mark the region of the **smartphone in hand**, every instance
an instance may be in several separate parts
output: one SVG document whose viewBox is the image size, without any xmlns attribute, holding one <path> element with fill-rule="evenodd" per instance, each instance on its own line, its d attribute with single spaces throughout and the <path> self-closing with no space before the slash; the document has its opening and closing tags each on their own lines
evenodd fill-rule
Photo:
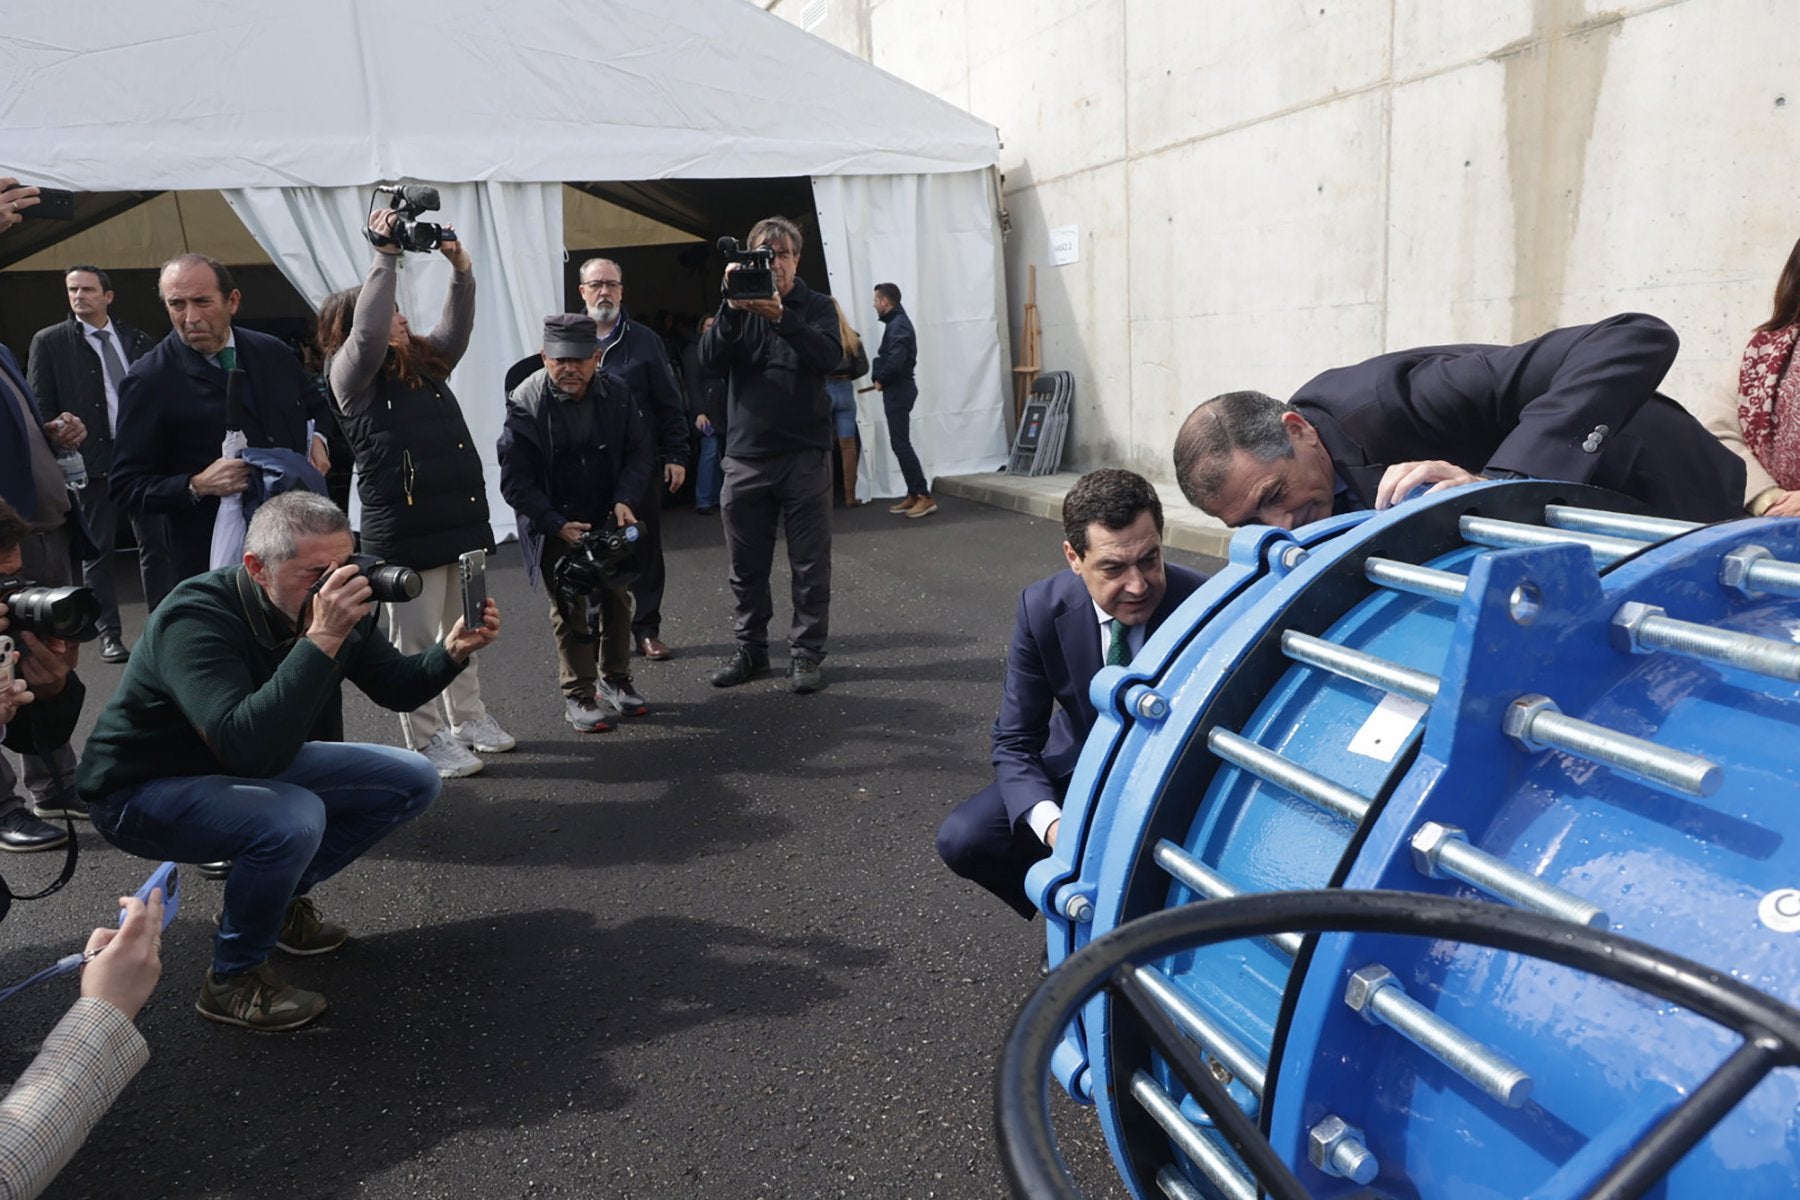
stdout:
<svg viewBox="0 0 1800 1200">
<path fill-rule="evenodd" d="M 476 550 L 462 554 L 458 560 L 463 606 L 463 619 L 465 628 L 471 630 L 481 627 L 484 622 L 487 591 L 485 576 L 485 551 Z"/>
</svg>

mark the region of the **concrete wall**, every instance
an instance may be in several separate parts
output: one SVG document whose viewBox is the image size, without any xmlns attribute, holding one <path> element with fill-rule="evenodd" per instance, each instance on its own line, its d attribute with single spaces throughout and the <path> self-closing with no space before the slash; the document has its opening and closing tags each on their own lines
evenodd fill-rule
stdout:
<svg viewBox="0 0 1800 1200">
<path fill-rule="evenodd" d="M 1174 426 L 1197 400 L 1247 386 L 1285 395 L 1318 370 L 1393 348 L 1440 341 L 1509 341 L 1632 308 L 1663 315 L 1681 332 L 1685 347 L 1664 389 L 1692 405 L 1728 374 L 1751 327 L 1766 317 L 1776 275 L 1800 229 L 1792 167 L 1800 160 L 1800 59 L 1791 0 L 1484 0 L 1480 4 L 1426 0 L 828 0 L 815 33 L 998 126 L 1010 227 L 1005 256 L 1015 338 L 1028 265 L 1037 265 L 1045 369 L 1072 369 L 1078 382 L 1072 465 L 1129 464 L 1165 481 Z M 1078 225 L 1080 262 L 1050 266 L 1049 230 Z M 771 12 L 799 24 L 810 0 L 775 0 Z"/>
</svg>

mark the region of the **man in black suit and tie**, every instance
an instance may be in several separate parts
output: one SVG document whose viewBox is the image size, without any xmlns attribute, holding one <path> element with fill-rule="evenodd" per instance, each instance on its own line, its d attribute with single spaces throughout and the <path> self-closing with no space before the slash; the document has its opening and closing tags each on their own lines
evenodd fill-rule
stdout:
<svg viewBox="0 0 1800 1200">
<path fill-rule="evenodd" d="M 283 448 L 308 455 L 314 467 L 326 474 L 330 465 L 324 432 L 308 432 L 308 421 L 323 419 L 322 398 L 290 349 L 278 338 L 233 326 L 241 297 L 226 266 L 206 256 L 186 253 L 165 264 L 159 277 L 159 295 L 171 319 L 173 331 L 130 368 L 120 393 L 120 408 L 110 487 L 113 498 L 127 514 L 161 514 L 168 520 L 169 586 L 210 569 L 211 538 L 221 498 L 242 493 L 248 485 L 248 467 L 241 459 L 222 457 L 220 450 L 227 427 L 225 405 L 227 371 L 241 369 L 245 376 L 242 428 L 250 447 Z M 152 609 L 163 595 L 146 596 Z"/>
<path fill-rule="evenodd" d="M 1008 655 L 1000 712 L 991 732 L 995 781 L 956 808 L 937 830 L 937 849 L 952 871 L 992 892 L 1029 920 L 1037 911 L 1023 889 L 1026 874 L 1056 843 L 1062 798 L 1096 714 L 1088 695 L 1090 682 L 1103 665 L 1128 663 L 1151 633 L 1204 581 L 1199 573 L 1163 562 L 1162 552 L 1163 511 L 1153 486 L 1129 470 L 1103 469 L 1084 475 L 1064 498 L 1064 553 L 1070 568 L 1023 590 Z"/>
<path fill-rule="evenodd" d="M 144 333 L 108 316 L 115 295 L 105 270 L 83 263 L 64 273 L 71 316 L 36 333 L 30 345 L 27 370 L 29 384 L 44 409 L 66 409 L 80 418 L 88 433 L 79 448 L 85 462 L 88 484 L 78 492 L 96 554 L 82 563 L 83 583 L 95 592 L 101 604 L 99 624 L 101 658 L 109 662 L 126 662 L 130 656 L 123 639 L 113 567 L 119 515 L 108 489 L 117 428 L 119 392 L 129 365 L 143 356 L 153 343 Z M 142 516 L 132 519 L 145 593 L 168 589 L 169 583 L 154 584 L 166 569 L 161 518 Z"/>
<path fill-rule="evenodd" d="M 1286 405 L 1258 392 L 1231 392 L 1202 403 L 1184 422 L 1173 449 L 1177 478 L 1188 500 L 1228 525 L 1267 524 L 1291 529 L 1339 512 L 1387 507 L 1414 494 L 1482 479 L 1535 478 L 1594 484 L 1636 497 L 1659 515 L 1695 521 L 1725 520 L 1742 515 L 1744 465 L 1679 404 L 1655 391 L 1674 360 L 1679 342 L 1670 326 L 1650 315 L 1627 313 L 1590 325 L 1559 329 L 1517 346 L 1460 345 L 1409 349 L 1325 372 L 1304 385 Z"/>
</svg>

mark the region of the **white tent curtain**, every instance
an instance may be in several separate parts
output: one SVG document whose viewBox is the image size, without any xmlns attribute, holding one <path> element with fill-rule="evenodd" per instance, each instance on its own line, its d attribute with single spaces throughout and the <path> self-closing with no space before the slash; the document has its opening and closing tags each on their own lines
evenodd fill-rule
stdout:
<svg viewBox="0 0 1800 1200">
<path fill-rule="evenodd" d="M 812 185 L 822 244 L 835 296 L 875 357 L 883 329 L 873 310 L 872 293 L 877 282 L 896 283 L 918 334 L 918 398 L 911 416 L 911 439 L 927 478 L 995 470 L 1006 462 L 1005 406 L 1009 400 L 1004 342 L 997 335 L 995 314 L 1004 311 L 1001 254 L 989 171 L 977 170 L 943 174 L 814 176 Z M 858 423 L 864 450 L 859 467 L 858 495 L 864 499 L 904 495 L 906 486 L 890 445 L 880 392 L 858 395 Z"/>
<path fill-rule="evenodd" d="M 543 317 L 563 309 L 562 191 L 559 183 L 484 182 L 438 185 L 442 210 L 425 218 L 454 226 L 471 257 L 477 284 L 476 320 L 469 349 L 450 379 L 482 457 L 492 521 L 500 538 L 514 532 L 514 515 L 500 496 L 496 448 L 504 413 L 503 379 L 507 368 L 540 344 Z M 360 232 L 366 223 L 372 189 L 365 187 L 275 187 L 225 190 L 226 200 L 286 277 L 315 309 L 331 292 L 362 282 L 373 251 Z M 421 334 L 435 326 L 451 276 L 449 264 L 440 254 L 404 254 L 397 302 Z"/>
</svg>

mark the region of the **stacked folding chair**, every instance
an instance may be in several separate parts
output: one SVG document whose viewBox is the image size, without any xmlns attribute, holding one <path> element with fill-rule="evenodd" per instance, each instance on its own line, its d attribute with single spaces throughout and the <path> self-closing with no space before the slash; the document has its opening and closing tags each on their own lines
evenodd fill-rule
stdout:
<svg viewBox="0 0 1800 1200">
<path fill-rule="evenodd" d="M 1073 378 L 1069 371 L 1054 371 L 1039 376 L 1032 385 L 1030 396 L 1019 422 L 1007 469 L 1009 473 L 1028 477 L 1053 474 L 1059 469 L 1073 398 Z"/>
</svg>

